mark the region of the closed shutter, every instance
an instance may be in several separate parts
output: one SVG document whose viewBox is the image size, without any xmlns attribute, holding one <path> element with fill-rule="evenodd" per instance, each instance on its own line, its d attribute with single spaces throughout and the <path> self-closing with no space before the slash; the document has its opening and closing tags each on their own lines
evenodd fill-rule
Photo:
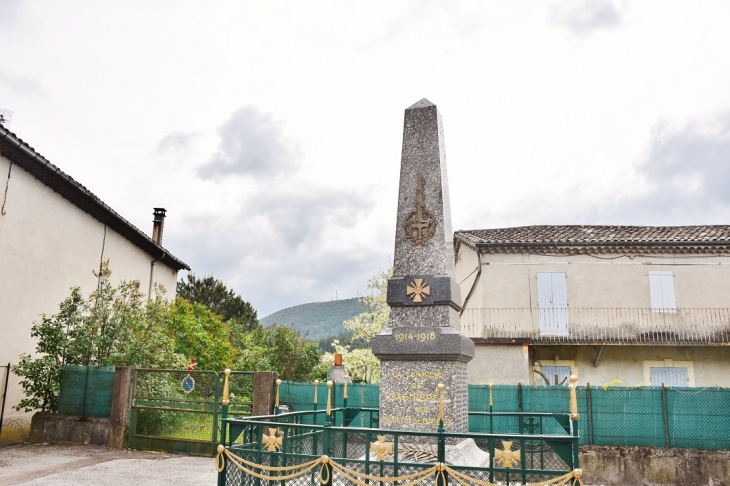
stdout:
<svg viewBox="0 0 730 486">
<path fill-rule="evenodd" d="M 687 369 L 686 367 L 651 367 L 650 372 L 651 384 L 655 386 L 659 386 L 663 385 L 675 387 L 685 387 L 689 386 L 689 381 Z"/>
<path fill-rule="evenodd" d="M 566 277 L 566 273 L 549 272 L 544 273 L 537 273 L 538 289 L 538 306 L 540 314 L 540 333 L 544 336 L 566 336 L 569 334 L 568 319 L 568 311 Z"/>
<path fill-rule="evenodd" d="M 652 312 L 676 312 L 676 304 L 674 288 L 674 276 L 672 271 L 649 271 L 647 274 L 649 278 L 651 304 Z"/>
</svg>

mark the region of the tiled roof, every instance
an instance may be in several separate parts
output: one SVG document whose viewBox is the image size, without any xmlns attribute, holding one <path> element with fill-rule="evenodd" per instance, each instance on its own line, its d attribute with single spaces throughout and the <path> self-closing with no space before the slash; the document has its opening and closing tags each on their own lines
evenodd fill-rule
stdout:
<svg viewBox="0 0 730 486">
<path fill-rule="evenodd" d="M 730 225 L 674 226 L 599 226 L 563 225 L 545 225 L 475 230 L 461 230 L 454 233 L 455 239 L 473 247 L 526 247 L 549 246 L 557 247 L 642 246 L 672 245 L 679 246 L 730 245 Z"/>
<path fill-rule="evenodd" d="M 0 154 L 30 173 L 37 179 L 55 191 L 75 205 L 126 238 L 131 242 L 157 259 L 161 257 L 160 261 L 177 270 L 185 269 L 190 270 L 188 265 L 175 257 L 102 201 L 85 187 L 73 179 L 51 163 L 15 134 L 0 125 Z"/>
</svg>

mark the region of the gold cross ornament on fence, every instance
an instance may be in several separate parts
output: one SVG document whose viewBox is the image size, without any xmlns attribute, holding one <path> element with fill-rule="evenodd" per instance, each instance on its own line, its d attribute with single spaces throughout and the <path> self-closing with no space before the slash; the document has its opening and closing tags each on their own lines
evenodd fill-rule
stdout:
<svg viewBox="0 0 730 486">
<path fill-rule="evenodd" d="M 512 468 L 516 466 L 520 463 L 520 449 L 513 451 L 511 449 L 512 441 L 502 441 L 503 450 L 495 449 L 495 459 L 500 461 L 500 466 L 504 468 Z"/>
<path fill-rule="evenodd" d="M 393 444 L 389 444 L 385 443 L 386 437 L 387 436 L 379 435 L 377 437 L 377 442 L 370 443 L 370 453 L 377 453 L 377 460 L 384 461 L 388 456 L 393 454 Z"/>
<path fill-rule="evenodd" d="M 276 428 L 269 428 L 269 435 L 263 434 L 262 445 L 266 447 L 269 452 L 275 452 L 281 448 L 283 442 L 281 437 L 277 437 L 278 429 Z"/>
<path fill-rule="evenodd" d="M 413 283 L 407 287 L 406 292 L 408 297 L 415 303 L 421 303 L 425 297 L 430 295 L 430 286 L 422 279 L 414 279 Z"/>
</svg>

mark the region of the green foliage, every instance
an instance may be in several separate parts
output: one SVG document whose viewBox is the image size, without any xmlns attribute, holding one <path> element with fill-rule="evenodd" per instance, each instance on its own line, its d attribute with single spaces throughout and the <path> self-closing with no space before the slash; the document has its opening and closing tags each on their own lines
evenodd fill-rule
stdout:
<svg viewBox="0 0 730 486">
<path fill-rule="evenodd" d="M 351 338 L 353 343 L 367 343 L 376 335 L 386 328 L 390 313 L 390 309 L 386 301 L 387 285 L 388 280 L 392 275 L 392 270 L 388 271 L 378 271 L 368 282 L 368 287 L 371 291 L 371 295 L 360 298 L 360 302 L 367 310 L 343 322 L 344 327 L 353 333 Z M 326 352 L 321 359 L 322 365 L 327 368 L 331 367 L 334 362 L 334 353 L 342 354 L 343 364 L 352 380 L 363 382 L 379 382 L 380 374 L 380 362 L 373 354 L 371 349 L 363 345 L 357 347 L 353 344 L 347 345 L 335 339 L 332 345 L 334 352 Z"/>
<path fill-rule="evenodd" d="M 337 336 L 346 331 L 343 325 L 343 321 L 350 319 L 354 316 L 369 309 L 362 304 L 358 298 L 347 299 L 325 302 L 319 302 L 300 305 L 280 310 L 260 320 L 261 325 L 265 327 L 271 327 L 275 325 L 281 325 L 293 328 L 303 334 L 308 339 L 316 341 L 329 336 Z"/>
<path fill-rule="evenodd" d="M 392 275 L 392 270 L 386 271 L 380 271 L 368 281 L 368 287 L 371 291 L 371 295 L 360 298 L 360 302 L 365 306 L 367 310 L 344 322 L 344 328 L 355 331 L 354 337 L 363 339 L 368 342 L 376 335 L 386 328 L 390 312 L 390 308 L 386 302 L 387 284 L 388 280 Z"/>
<path fill-rule="evenodd" d="M 201 304 L 178 298 L 171 309 L 168 330 L 175 339 L 175 351 L 186 356 L 195 358 L 199 369 L 222 371 L 231 365 L 235 352 L 229 339 L 230 330 L 227 324 L 223 322 L 219 316 Z"/>
<path fill-rule="evenodd" d="M 245 336 L 241 355 L 235 365 L 235 369 L 241 371 L 277 371 L 283 380 L 300 381 L 309 381 L 315 377 L 326 375 L 326 369 L 320 368 L 320 356 L 317 344 L 303 338 L 298 332 L 291 328 L 283 326 L 276 326 L 269 328 L 260 328 L 249 333 Z"/>
<path fill-rule="evenodd" d="M 355 332 L 351 330 L 346 330 L 336 336 L 328 336 L 321 338 L 318 342 L 318 347 L 321 353 L 335 353 L 335 341 L 343 345 L 347 345 L 351 349 L 361 349 L 370 347 L 369 342 L 361 338 L 355 338 Z"/>
<path fill-rule="evenodd" d="M 85 300 L 77 287 L 71 288 L 71 294 L 60 304 L 58 313 L 49 317 L 45 314 L 31 327 L 31 336 L 37 339 L 36 351 L 38 358 L 22 353 L 17 364 L 11 370 L 21 378 L 21 384 L 26 396 L 15 406 L 16 410 L 57 411 L 62 365 L 132 366 L 150 368 L 184 368 L 189 358 L 196 358 L 199 368 L 221 371 L 233 362 L 234 350 L 229 340 L 230 330 L 220 317 L 205 306 L 180 299 L 173 303 L 164 300 L 164 288 L 156 287 L 156 295 L 149 301 L 139 288 L 139 281 L 122 282 L 115 288 L 110 283 L 111 272 L 107 261 L 94 274 L 99 280 L 98 288 Z"/>
<path fill-rule="evenodd" d="M 222 317 L 223 321 L 227 322 L 231 332 L 230 338 L 235 348 L 241 347 L 243 337 L 246 333 L 259 327 L 259 323 L 256 311 L 249 302 L 244 301 L 242 297 L 226 287 L 224 283 L 210 275 L 201 279 L 189 272 L 186 282 L 181 280 L 177 282 L 177 296 L 190 302 L 202 304 L 214 313 Z"/>
</svg>

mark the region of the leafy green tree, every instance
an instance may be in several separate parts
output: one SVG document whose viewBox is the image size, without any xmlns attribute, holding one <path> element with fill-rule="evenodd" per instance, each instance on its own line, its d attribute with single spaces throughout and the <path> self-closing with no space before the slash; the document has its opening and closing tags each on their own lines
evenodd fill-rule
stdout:
<svg viewBox="0 0 730 486">
<path fill-rule="evenodd" d="M 167 325 L 168 332 L 174 337 L 175 345 L 175 351 L 188 357 L 196 359 L 198 368 L 219 371 L 231 366 L 235 353 L 229 339 L 230 330 L 227 324 L 221 320 L 220 316 L 211 311 L 204 305 L 178 298 L 172 307 Z"/>
<path fill-rule="evenodd" d="M 392 270 L 389 271 L 378 271 L 368 282 L 368 287 L 371 291 L 371 295 L 360 298 L 360 302 L 364 304 L 368 310 L 350 319 L 343 322 L 345 328 L 353 332 L 351 344 L 346 344 L 338 340 L 334 340 L 332 346 L 334 351 L 324 353 L 321 359 L 322 365 L 328 368 L 334 364 L 334 353 L 342 354 L 343 363 L 352 381 L 379 382 L 380 372 L 380 362 L 373 354 L 367 343 L 376 335 L 386 328 L 390 312 L 390 308 L 386 302 L 387 284 L 388 280 L 392 275 Z"/>
<path fill-rule="evenodd" d="M 388 280 L 392 275 L 392 270 L 386 271 L 380 271 L 368 280 L 368 287 L 371 291 L 371 295 L 360 298 L 360 300 L 368 309 L 368 310 L 348 320 L 344 321 L 345 328 L 355 331 L 353 339 L 360 338 L 368 342 L 376 335 L 386 328 L 390 312 L 390 308 L 386 302 L 387 284 Z"/>
<path fill-rule="evenodd" d="M 316 343 L 306 340 L 296 331 L 288 327 L 279 325 L 268 328 L 259 328 L 245 335 L 243 344 L 242 353 L 235 365 L 235 370 L 266 371 L 277 371 L 283 380 L 302 381 L 307 381 L 326 375 L 326 370 L 320 366 L 320 354 Z"/>
<path fill-rule="evenodd" d="M 235 348 L 241 348 L 243 337 L 246 333 L 259 327 L 256 310 L 250 304 L 232 290 L 228 289 L 226 285 L 212 276 L 201 278 L 196 277 L 193 273 L 188 273 L 186 281 L 181 280 L 177 282 L 177 296 L 191 302 L 195 302 L 203 305 L 223 318 L 228 324 L 231 330 L 230 338 Z"/>
</svg>

